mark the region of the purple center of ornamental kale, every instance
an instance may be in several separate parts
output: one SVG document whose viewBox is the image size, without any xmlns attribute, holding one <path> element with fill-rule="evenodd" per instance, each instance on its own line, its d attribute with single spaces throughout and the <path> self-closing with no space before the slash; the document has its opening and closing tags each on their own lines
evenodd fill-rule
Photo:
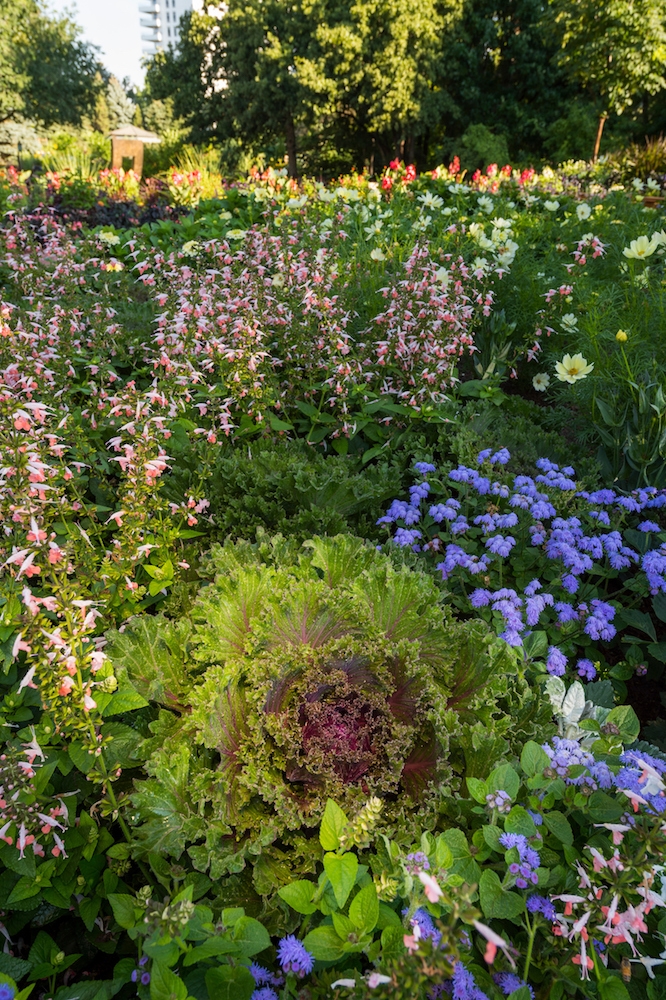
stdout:
<svg viewBox="0 0 666 1000">
<path fill-rule="evenodd" d="M 347 697 L 333 703 L 317 702 L 307 703 L 302 706 L 300 712 L 303 746 L 308 754 L 320 754 L 331 761 L 335 771 L 344 783 L 356 783 L 371 767 L 376 755 L 375 749 L 384 727 L 381 715 L 364 697 L 361 692 L 351 692 Z"/>
</svg>

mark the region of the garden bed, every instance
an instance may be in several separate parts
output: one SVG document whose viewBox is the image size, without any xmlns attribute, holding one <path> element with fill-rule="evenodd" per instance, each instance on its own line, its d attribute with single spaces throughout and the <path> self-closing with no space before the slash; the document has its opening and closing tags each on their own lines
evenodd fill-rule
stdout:
<svg viewBox="0 0 666 1000">
<path fill-rule="evenodd" d="M 663 996 L 666 711 L 662 702 L 666 611 L 664 251 L 661 206 L 645 207 L 642 190 L 592 187 L 567 175 L 491 169 L 466 185 L 453 166 L 421 177 L 396 164 L 376 183 L 354 174 L 335 185 L 293 184 L 273 171 L 204 201 L 197 190 L 143 223 L 119 190 L 97 207 L 38 207 L 18 177 L 6 178 L 0 259 L 0 449 L 2 718 L 6 742 L 2 765 L 0 990 L 20 998 L 182 1000 L 360 997 L 550 1000 L 576 995 L 604 1000 Z"/>
</svg>

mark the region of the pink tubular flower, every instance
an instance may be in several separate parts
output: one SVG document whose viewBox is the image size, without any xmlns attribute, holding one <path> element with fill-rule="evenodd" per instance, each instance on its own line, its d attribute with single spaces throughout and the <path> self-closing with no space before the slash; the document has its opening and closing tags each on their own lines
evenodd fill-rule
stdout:
<svg viewBox="0 0 666 1000">
<path fill-rule="evenodd" d="M 418 876 L 423 885 L 426 896 L 431 903 L 437 903 L 443 894 L 442 890 L 437 882 L 434 878 L 423 871 L 419 871 Z"/>
</svg>

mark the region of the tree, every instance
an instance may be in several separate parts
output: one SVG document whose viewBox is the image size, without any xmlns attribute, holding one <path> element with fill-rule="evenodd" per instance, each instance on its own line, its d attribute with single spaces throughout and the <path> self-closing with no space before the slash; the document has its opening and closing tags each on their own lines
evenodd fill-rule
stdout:
<svg viewBox="0 0 666 1000">
<path fill-rule="evenodd" d="M 550 0 L 550 20 L 558 32 L 560 49 L 556 59 L 570 77 L 595 93 L 601 103 L 593 159 L 598 156 L 604 125 L 610 113 L 621 114 L 639 94 L 654 94 L 666 87 L 664 72 L 666 60 L 666 0 L 554 0 Z"/>
<path fill-rule="evenodd" d="M 131 123 L 135 114 L 136 106 L 129 97 L 126 92 L 124 87 L 116 77 L 112 75 L 109 80 L 106 94 L 110 128 L 113 129 L 117 128 L 121 125 Z"/>
<path fill-rule="evenodd" d="M 101 68 L 94 47 L 79 40 L 79 29 L 67 16 L 57 17 L 49 16 L 40 0 L 0 0 L 0 116 L 0 121 L 15 119 L 32 119 L 45 125 L 62 124 L 79 125 L 84 117 L 94 113 L 95 100 L 101 84 L 98 74 Z"/>
</svg>

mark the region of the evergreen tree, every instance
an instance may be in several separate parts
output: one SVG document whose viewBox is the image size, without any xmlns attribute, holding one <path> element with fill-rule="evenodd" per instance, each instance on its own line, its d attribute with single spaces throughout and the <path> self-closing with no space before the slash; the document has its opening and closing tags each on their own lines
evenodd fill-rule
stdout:
<svg viewBox="0 0 666 1000">
<path fill-rule="evenodd" d="M 109 120 L 111 130 L 115 129 L 122 125 L 132 123 L 135 114 L 136 106 L 128 96 L 125 89 L 119 80 L 115 76 L 111 76 L 107 87 L 106 96 Z"/>
</svg>

